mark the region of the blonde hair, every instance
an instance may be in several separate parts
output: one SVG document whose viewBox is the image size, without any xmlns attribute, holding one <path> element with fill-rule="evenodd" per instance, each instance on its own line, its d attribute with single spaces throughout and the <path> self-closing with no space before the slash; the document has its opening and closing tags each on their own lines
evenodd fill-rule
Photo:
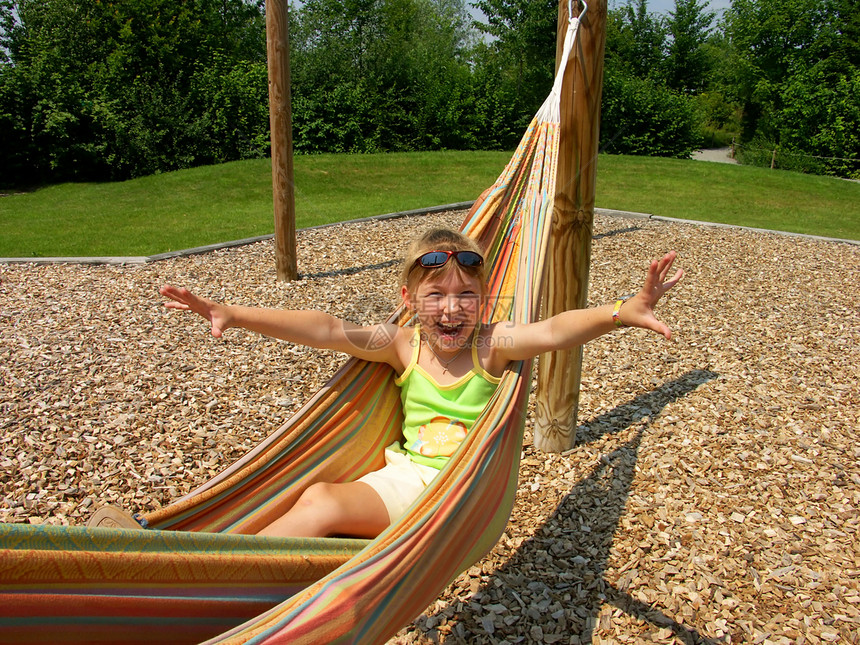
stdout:
<svg viewBox="0 0 860 645">
<path fill-rule="evenodd" d="M 421 283 L 431 275 L 443 275 L 449 271 L 456 270 L 468 275 L 472 275 L 478 278 L 482 292 L 485 288 L 486 278 L 486 271 L 485 264 L 475 268 L 466 269 L 453 259 L 449 260 L 444 266 L 436 268 L 425 268 L 415 264 L 419 257 L 424 254 L 432 251 L 473 251 L 483 257 L 483 251 L 476 241 L 457 231 L 439 228 L 429 230 L 411 244 L 405 255 L 401 273 L 401 285 L 405 285 L 410 292 L 414 291 Z"/>
</svg>

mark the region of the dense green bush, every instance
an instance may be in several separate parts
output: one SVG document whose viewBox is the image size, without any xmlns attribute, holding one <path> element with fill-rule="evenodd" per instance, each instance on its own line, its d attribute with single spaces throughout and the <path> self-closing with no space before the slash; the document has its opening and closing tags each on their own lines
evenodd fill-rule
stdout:
<svg viewBox="0 0 860 645">
<path fill-rule="evenodd" d="M 689 158 L 693 150 L 701 145 L 701 139 L 694 102 L 689 98 L 678 94 L 650 79 L 642 79 L 607 70 L 604 79 L 604 89 L 601 122 L 600 146 L 602 151 L 607 153 Z"/>
<path fill-rule="evenodd" d="M 23 0 L 17 3 L 17 22 L 4 4 L 3 41 L 11 61 L 0 68 L 0 120 L 10 127 L 7 149 L 24 151 L 1 161 L 4 180 L 19 183 L 39 183 L 48 181 L 126 178 L 234 158 L 238 149 L 254 151 L 244 156 L 262 155 L 259 125 L 242 123 L 244 115 L 258 121 L 261 110 L 249 107 L 262 99 L 259 88 L 265 89 L 265 31 L 260 5 L 242 0 Z"/>
<path fill-rule="evenodd" d="M 216 55 L 216 64 L 199 69 L 192 82 L 192 90 L 195 105 L 200 106 L 201 140 L 206 144 L 198 150 L 197 157 L 199 163 L 220 163 L 226 161 L 266 157 L 270 152 L 268 89 L 268 72 L 266 63 L 261 61 L 240 61 L 233 63 Z"/>
<path fill-rule="evenodd" d="M 445 148 L 468 149 L 475 146 L 471 71 L 467 63 L 468 30 L 463 2 L 408 0 L 389 0 L 346 7 L 326 0 L 309 0 L 293 13 L 291 49 L 294 149 L 299 153 L 408 151 Z"/>
<path fill-rule="evenodd" d="M 729 44 L 723 70 L 723 82 L 743 107 L 743 125 L 744 161 L 770 166 L 773 150 L 777 150 L 776 166 L 805 172 L 833 174 L 844 177 L 858 176 L 860 155 L 860 27 L 860 4 L 853 0 L 733 0 L 731 9 L 727 12 L 725 28 Z M 763 151 L 770 148 L 770 156 Z"/>
<path fill-rule="evenodd" d="M 29 136 L 30 108 L 28 97 L 30 93 L 25 81 L 11 65 L 0 64 L 0 153 L 0 187 L 25 186 L 31 184 L 31 177 L 38 172 L 33 167 L 31 160 L 35 159 L 32 148 L 33 144 Z"/>
<path fill-rule="evenodd" d="M 798 159 L 793 165 L 805 172 L 860 178 L 860 69 L 854 68 L 843 74 L 828 74 L 819 66 L 797 72 L 784 86 L 782 93 L 783 108 L 779 111 L 778 122 L 781 148 L 794 152 Z"/>
</svg>

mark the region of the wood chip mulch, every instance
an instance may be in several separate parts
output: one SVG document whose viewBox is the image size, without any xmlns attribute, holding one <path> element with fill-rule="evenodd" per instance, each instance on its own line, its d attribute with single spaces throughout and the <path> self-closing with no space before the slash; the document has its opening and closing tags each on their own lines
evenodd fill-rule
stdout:
<svg viewBox="0 0 860 645">
<path fill-rule="evenodd" d="M 650 259 L 675 248 L 687 276 L 658 310 L 676 334 L 671 342 L 641 330 L 623 329 L 586 347 L 576 445 L 564 454 L 541 454 L 533 446 L 529 419 L 516 506 L 504 536 L 486 557 L 455 580 L 424 613 L 393 639 L 392 643 L 860 643 L 860 248 L 852 245 L 731 229 L 596 216 L 589 300 L 603 304 L 638 287 Z M 202 320 L 164 309 L 156 288 L 164 283 L 178 284 L 226 302 L 285 308 L 314 307 L 363 323 L 382 320 L 397 305 L 397 260 L 405 242 L 430 225 L 458 226 L 462 213 L 336 226 L 299 233 L 300 282 L 276 283 L 273 242 L 140 266 L 0 265 L 0 522 L 83 524 L 96 507 L 110 502 L 134 511 L 152 511 L 203 483 L 274 430 L 332 375 L 344 357 L 231 330 L 222 340 L 213 339 Z"/>
</svg>

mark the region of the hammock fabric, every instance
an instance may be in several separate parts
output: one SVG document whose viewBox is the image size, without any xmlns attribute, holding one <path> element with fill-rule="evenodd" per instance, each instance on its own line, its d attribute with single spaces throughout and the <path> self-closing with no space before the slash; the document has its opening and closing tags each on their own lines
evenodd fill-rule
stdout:
<svg viewBox="0 0 860 645">
<path fill-rule="evenodd" d="M 458 574 L 476 562 L 492 548 L 505 528 L 513 504 L 531 377 L 531 362 L 513 364 L 456 454 L 401 519 L 373 540 L 264 538 L 250 535 L 271 521 L 310 484 L 317 481 L 351 481 L 383 465 L 383 449 L 400 437 L 402 414 L 393 371 L 386 365 L 351 360 L 293 418 L 244 457 L 189 495 L 145 517 L 154 531 L 0 524 L 0 642 L 110 642 L 311 643 L 382 643 L 421 613 Z M 495 184 L 476 200 L 461 229 L 488 249 L 489 295 L 483 321 L 531 321 L 537 319 L 556 179 L 561 64 L 553 91 L 527 130 L 515 154 Z M 579 20 L 570 20 L 563 60 L 567 61 Z M 407 324 L 402 310 L 391 318 Z"/>
</svg>

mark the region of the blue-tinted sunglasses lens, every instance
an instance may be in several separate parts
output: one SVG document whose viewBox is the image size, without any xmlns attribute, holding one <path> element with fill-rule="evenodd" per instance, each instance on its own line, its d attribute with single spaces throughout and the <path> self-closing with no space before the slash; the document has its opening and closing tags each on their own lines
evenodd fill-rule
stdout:
<svg viewBox="0 0 860 645">
<path fill-rule="evenodd" d="M 424 254 L 418 258 L 417 263 L 424 268 L 438 268 L 444 266 L 450 257 L 454 256 L 459 264 L 466 268 L 475 268 L 483 265 L 483 259 L 480 254 L 470 251 L 449 252 L 443 251 L 432 251 Z"/>
<path fill-rule="evenodd" d="M 418 264 L 425 268 L 436 268 L 444 266 L 447 262 L 450 255 L 449 253 L 438 251 L 436 252 L 432 252 L 426 253 L 418 258 Z"/>
<path fill-rule="evenodd" d="M 459 264 L 466 268 L 475 268 L 481 266 L 483 263 L 483 258 L 477 253 L 470 251 L 461 251 L 454 254 Z"/>
</svg>

